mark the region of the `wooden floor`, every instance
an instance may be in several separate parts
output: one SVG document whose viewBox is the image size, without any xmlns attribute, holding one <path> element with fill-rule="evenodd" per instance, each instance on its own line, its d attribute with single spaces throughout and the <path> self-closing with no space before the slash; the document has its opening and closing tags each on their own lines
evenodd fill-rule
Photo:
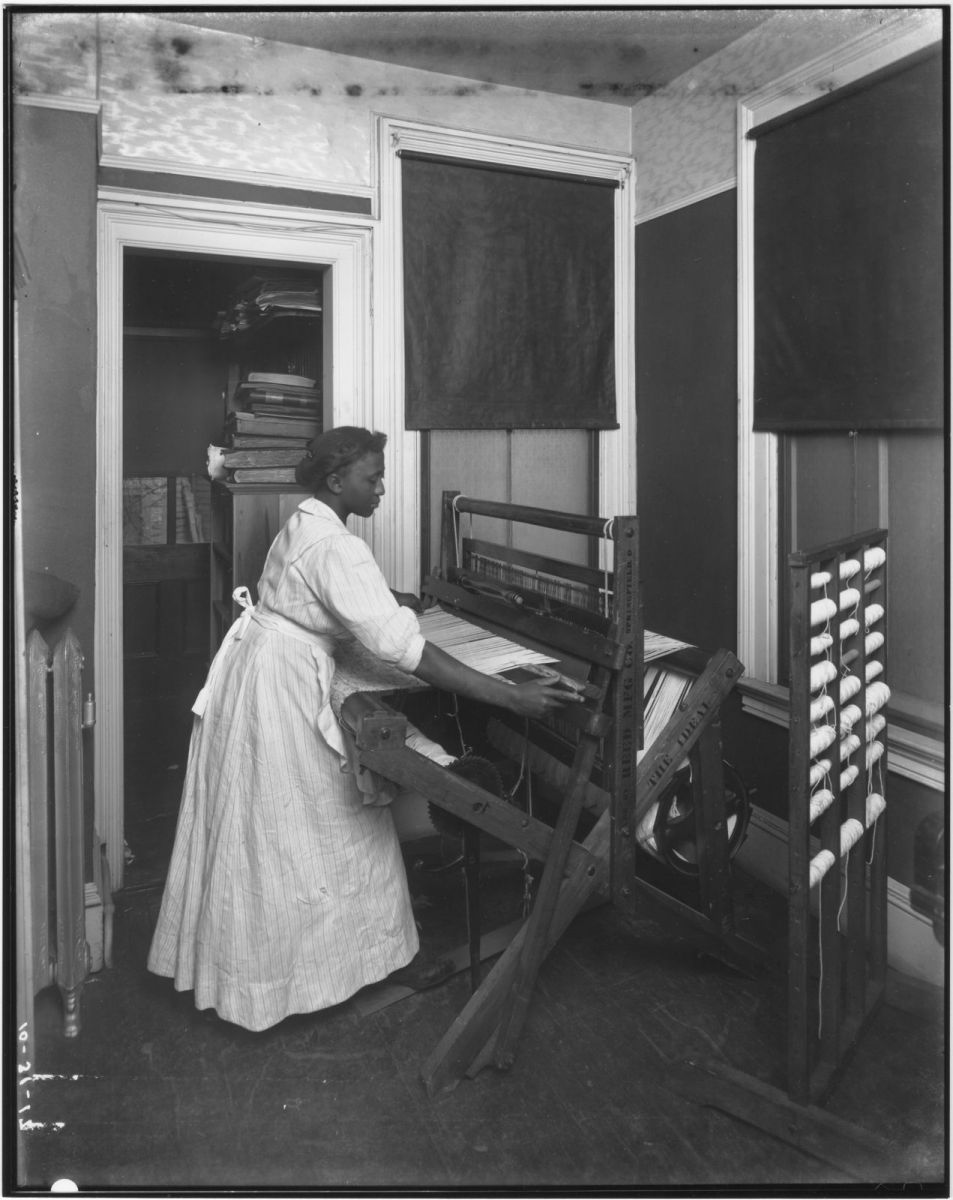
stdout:
<svg viewBox="0 0 953 1200">
<path fill-rule="evenodd" d="M 505 1074 L 491 1069 L 430 1100 L 419 1079 L 419 1066 L 463 1006 L 470 986 L 464 972 L 439 988 L 389 1003 L 387 988 L 370 989 L 331 1011 L 292 1018 L 265 1033 L 251 1034 L 194 1009 L 191 998 L 144 970 L 158 892 L 146 886 L 117 897 L 114 966 L 91 977 L 82 996 L 82 1034 L 71 1042 L 61 1038 L 59 999 L 52 989 L 37 997 L 35 1074 L 19 1148 L 18 1185 L 46 1191 L 56 1179 L 71 1178 L 82 1192 L 303 1189 L 311 1193 L 362 1190 L 509 1192 L 518 1189 L 636 1193 L 761 1191 L 892 1195 L 915 1184 L 917 1194 L 948 1195 L 946 1017 L 942 997 L 892 979 L 887 998 L 821 1115 L 849 1122 L 882 1141 L 881 1165 L 849 1173 L 818 1156 L 804 1137 L 776 1138 L 698 1098 L 706 1062 L 783 1088 L 784 1008 L 783 972 L 747 979 L 701 953 L 692 936 L 665 928 L 647 916 L 632 925 L 606 906 L 578 916 L 543 967 L 514 1066 Z M 455 870 L 434 874 L 426 857 L 407 861 L 425 939 L 438 947 L 463 939 L 462 878 Z M 777 897 L 739 875 L 739 928 L 783 951 L 783 915 Z M 485 868 L 482 900 L 488 925 L 519 915 L 523 882 L 518 865 L 505 861 Z"/>
</svg>

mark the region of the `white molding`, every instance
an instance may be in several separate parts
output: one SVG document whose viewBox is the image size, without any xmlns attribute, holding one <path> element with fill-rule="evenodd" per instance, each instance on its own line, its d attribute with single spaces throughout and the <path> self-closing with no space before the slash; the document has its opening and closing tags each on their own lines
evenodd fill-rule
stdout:
<svg viewBox="0 0 953 1200">
<path fill-rule="evenodd" d="M 778 555 L 777 534 L 778 494 L 778 440 L 775 435 L 753 432 L 754 408 L 754 264 L 753 260 L 754 146 L 745 136 L 753 121 L 753 112 L 742 103 L 739 108 L 738 131 L 738 372 L 737 496 L 738 512 L 738 653 L 748 676 L 771 681 L 777 680 Z"/>
<path fill-rule="evenodd" d="M 177 212 L 194 220 L 200 220 L 210 225 L 230 227 L 241 221 L 253 222 L 255 230 L 266 227 L 283 230 L 293 227 L 304 233 L 312 229 L 322 231 L 331 223 L 335 227 L 349 226 L 366 228 L 374 221 L 369 214 L 341 213 L 330 210 L 209 197 L 196 197 L 181 193 L 143 190 L 100 184 L 96 195 L 100 202 L 131 205 L 144 209 L 150 208 L 163 215 Z"/>
<path fill-rule="evenodd" d="M 889 967 L 905 975 L 941 988 L 945 986 L 945 949 L 935 938 L 931 922 L 912 907 L 909 898 L 909 888 L 888 877 L 887 884 L 887 954 Z M 755 878 L 783 895 L 788 893 L 788 823 L 754 805 L 747 835 L 735 858 L 739 867 Z"/>
<path fill-rule="evenodd" d="M 654 208 L 638 213 L 635 224 L 639 225 L 690 206 L 735 188 L 737 184 L 737 176 L 731 177 Z"/>
<path fill-rule="evenodd" d="M 737 117 L 738 239 L 739 269 L 738 292 L 738 652 L 748 675 L 771 682 L 778 678 L 778 553 L 777 436 L 753 431 L 754 396 L 753 225 L 755 143 L 745 135 L 754 126 L 855 81 L 933 43 L 943 35 L 941 14 L 922 10 L 903 10 L 901 16 L 886 19 L 880 26 L 791 71 L 740 100 Z"/>
<path fill-rule="evenodd" d="M 908 779 L 929 789 L 943 793 L 946 789 L 946 756 L 942 740 L 904 727 L 894 721 L 888 724 L 888 772 Z M 742 700 L 742 712 L 785 729 L 789 729 L 789 690 L 783 686 L 752 679 L 745 676 L 739 684 Z"/>
<path fill-rule="evenodd" d="M 614 209 L 615 217 L 614 260 L 615 307 L 614 347 L 615 357 L 617 431 L 602 431 L 599 435 L 599 468 L 598 513 L 606 517 L 637 514 L 637 492 L 635 479 L 636 443 L 635 343 L 635 199 L 636 193 L 634 163 L 626 159 L 626 169 L 617 168 L 619 185 L 616 189 Z M 603 554 L 608 546 L 603 542 Z"/>
<path fill-rule="evenodd" d="M 375 359 L 377 381 L 373 414 L 376 426 L 388 432 L 388 472 L 390 500 L 376 517 L 372 545 L 391 586 L 416 590 L 420 554 L 419 433 L 404 430 L 404 387 L 402 230 L 400 149 L 469 161 L 486 161 L 520 168 L 603 179 L 617 184 L 615 203 L 615 338 L 618 430 L 599 433 L 600 478 L 599 501 L 602 514 L 635 513 L 634 272 L 634 166 L 632 157 L 470 132 L 382 116 L 378 118 L 377 165 L 380 182 L 380 224 L 375 285 L 376 324 Z"/>
<path fill-rule="evenodd" d="M 821 96 L 832 93 L 939 41 L 942 36 L 942 17 L 938 11 L 904 9 L 899 16 L 886 19 L 875 28 L 860 35 L 775 79 L 742 99 L 741 106 L 756 115 L 755 125 L 778 117 Z"/>
<path fill-rule="evenodd" d="M 297 209 L 282 222 L 279 209 L 270 207 L 267 213 L 222 214 L 218 201 L 147 205 L 101 199 L 98 214 L 98 347 L 95 658 L 96 694 L 101 698 L 94 731 L 95 777 L 95 827 L 104 841 L 113 886 L 122 887 L 123 855 L 122 472 L 123 256 L 126 249 L 151 248 L 254 259 L 266 258 L 329 266 L 332 282 L 324 322 L 329 344 L 331 412 L 324 415 L 335 424 L 364 423 L 371 392 L 371 270 L 372 226 L 356 227 L 342 222 L 302 220 Z"/>
<path fill-rule="evenodd" d="M 404 149 L 471 161 L 485 161 L 529 170 L 586 176 L 614 181 L 621 185 L 629 181 L 633 170 L 633 161 L 630 156 L 583 149 L 577 147 L 459 130 L 454 128 L 386 117 L 380 117 L 380 167 L 383 178 L 384 156 Z"/>
<path fill-rule="evenodd" d="M 102 111 L 102 102 L 95 99 L 62 95 L 23 95 L 13 97 L 14 105 L 52 108 L 57 109 L 84 112 L 99 115 Z"/>
<path fill-rule="evenodd" d="M 207 179 L 257 187 L 271 187 L 365 198 L 373 203 L 376 197 L 376 190 L 373 186 L 316 179 L 303 179 L 299 176 L 286 176 L 275 172 L 253 171 L 219 168 L 172 159 L 103 154 L 100 159 L 100 166 L 104 168 Z M 358 214 L 366 217 L 370 214 Z"/>
</svg>

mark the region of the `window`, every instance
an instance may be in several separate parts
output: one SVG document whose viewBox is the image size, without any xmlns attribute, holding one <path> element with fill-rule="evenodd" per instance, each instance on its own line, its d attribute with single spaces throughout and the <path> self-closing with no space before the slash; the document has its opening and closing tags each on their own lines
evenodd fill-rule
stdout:
<svg viewBox="0 0 953 1200">
<path fill-rule="evenodd" d="M 887 21 L 871 33 L 812 63 L 808 69 L 779 79 L 743 101 L 739 113 L 739 536 L 739 655 L 746 664 L 745 703 L 747 710 L 784 726 L 787 720 L 783 597 L 787 550 L 880 525 L 889 529 L 892 677 L 895 683 L 890 768 L 935 789 L 945 787 L 945 758 L 942 735 L 943 707 L 936 694 L 941 678 L 946 616 L 943 607 L 943 515 L 942 434 L 902 432 L 888 426 L 889 432 L 823 434 L 759 432 L 755 419 L 755 149 L 746 132 L 804 104 L 804 97 L 857 83 L 933 47 L 942 38 L 941 14 L 920 9 Z M 823 528 L 836 509 L 849 527 Z M 824 491 L 817 486 L 820 476 L 837 481 Z"/>
</svg>

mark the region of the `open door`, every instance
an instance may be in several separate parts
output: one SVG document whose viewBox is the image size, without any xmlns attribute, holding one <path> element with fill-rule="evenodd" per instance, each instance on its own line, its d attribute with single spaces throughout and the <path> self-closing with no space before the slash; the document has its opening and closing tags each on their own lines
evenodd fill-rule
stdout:
<svg viewBox="0 0 953 1200">
<path fill-rule="evenodd" d="M 371 229 L 352 223 L 301 221 L 300 214 L 269 205 L 264 213 L 241 204 L 230 215 L 227 204 L 191 199 L 167 208 L 130 199 L 100 200 L 97 247 L 99 303 L 96 508 L 95 667 L 98 715 L 94 729 L 95 825 L 103 839 L 114 888 L 126 887 L 126 720 L 130 722 L 130 739 L 149 753 L 151 781 L 160 788 L 157 808 L 142 819 L 147 854 L 158 861 L 158 830 L 175 825 L 167 805 L 178 804 L 194 699 L 204 675 L 208 657 L 193 621 L 205 583 L 199 559 L 211 550 L 198 541 L 182 541 L 182 513 L 188 522 L 188 493 L 177 481 L 188 481 L 197 512 L 202 508 L 198 482 L 207 478 L 207 444 L 222 433 L 224 404 L 220 349 L 207 329 L 184 331 L 174 309 L 158 311 L 159 284 L 150 281 L 140 292 L 141 305 L 132 308 L 125 270 L 132 259 L 193 266 L 188 285 L 178 289 L 178 300 L 190 304 L 217 272 L 228 272 L 232 280 L 265 264 L 325 270 L 334 314 L 323 327 L 325 423 L 377 425 L 370 385 Z M 141 508 L 140 492 L 164 495 L 164 538 L 150 544 L 125 544 L 129 502 Z M 131 386 L 148 395 L 129 405 Z M 225 305 L 218 286 L 211 314 Z M 181 715 L 181 724 L 168 719 L 171 703 Z M 179 627 L 180 641 L 169 634 L 169 625 Z M 129 423 L 142 417 L 142 426 L 134 432 Z M 128 665 L 130 698 L 124 701 Z M 130 808 L 130 834 L 136 821 Z"/>
</svg>

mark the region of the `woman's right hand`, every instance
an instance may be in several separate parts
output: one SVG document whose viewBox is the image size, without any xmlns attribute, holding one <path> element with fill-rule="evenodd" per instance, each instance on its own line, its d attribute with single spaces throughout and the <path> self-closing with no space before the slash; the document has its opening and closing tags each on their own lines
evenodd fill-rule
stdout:
<svg viewBox="0 0 953 1200">
<path fill-rule="evenodd" d="M 541 718 L 561 708 L 568 703 L 581 702 L 583 698 L 579 693 L 557 681 L 548 681 L 540 680 L 513 685 L 509 690 L 511 694 L 509 708 L 518 715 L 531 718 Z"/>
</svg>

